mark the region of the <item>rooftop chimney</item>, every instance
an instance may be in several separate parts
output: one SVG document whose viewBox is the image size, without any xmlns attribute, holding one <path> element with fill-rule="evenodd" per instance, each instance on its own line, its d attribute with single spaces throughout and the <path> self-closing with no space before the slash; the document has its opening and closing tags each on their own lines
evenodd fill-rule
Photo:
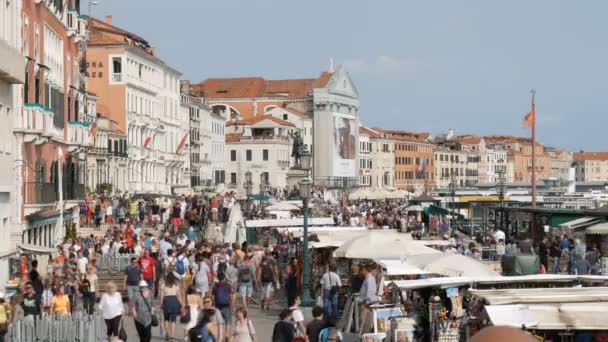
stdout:
<svg viewBox="0 0 608 342">
<path fill-rule="evenodd" d="M 112 15 L 106 15 L 105 18 L 104 22 L 109 25 L 112 25 Z"/>
<path fill-rule="evenodd" d="M 155 47 L 150 47 L 150 53 L 151 55 L 156 57 L 157 55 L 157 48 Z"/>
</svg>

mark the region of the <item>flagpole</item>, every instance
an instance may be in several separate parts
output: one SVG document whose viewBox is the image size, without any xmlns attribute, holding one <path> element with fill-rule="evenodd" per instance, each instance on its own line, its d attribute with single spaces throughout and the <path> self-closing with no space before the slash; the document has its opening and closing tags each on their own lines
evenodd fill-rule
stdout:
<svg viewBox="0 0 608 342">
<path fill-rule="evenodd" d="M 533 89 L 531 90 L 532 96 L 532 110 L 533 114 L 531 132 L 532 148 L 532 152 L 531 156 L 532 160 L 532 173 L 531 177 L 532 185 L 532 208 L 536 208 L 536 162 L 535 158 L 536 154 L 536 122 L 535 99 L 535 95 L 536 91 Z"/>
</svg>

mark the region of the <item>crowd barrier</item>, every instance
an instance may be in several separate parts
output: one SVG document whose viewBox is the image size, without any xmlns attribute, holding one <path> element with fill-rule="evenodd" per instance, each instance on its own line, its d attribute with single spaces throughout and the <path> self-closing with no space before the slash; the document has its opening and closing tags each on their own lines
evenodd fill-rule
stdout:
<svg viewBox="0 0 608 342">
<path fill-rule="evenodd" d="M 98 260 L 101 272 L 102 273 L 116 274 L 124 272 L 129 264 L 132 257 L 136 257 L 136 254 L 120 254 L 116 255 L 109 255 L 101 256 Z"/>
<path fill-rule="evenodd" d="M 104 320 L 101 317 L 83 314 L 75 314 L 71 316 L 56 316 L 44 315 L 37 317 L 29 316 L 24 319 L 13 322 L 8 330 L 7 337 L 7 341 L 16 342 L 66 342 L 103 341 L 106 337 L 106 329 Z"/>
</svg>

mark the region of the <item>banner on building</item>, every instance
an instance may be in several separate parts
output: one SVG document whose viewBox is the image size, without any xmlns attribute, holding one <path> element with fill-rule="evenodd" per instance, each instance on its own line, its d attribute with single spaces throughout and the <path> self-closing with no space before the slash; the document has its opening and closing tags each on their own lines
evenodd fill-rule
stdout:
<svg viewBox="0 0 608 342">
<path fill-rule="evenodd" d="M 358 128 L 355 120 L 347 117 L 339 116 L 334 116 L 334 176 L 343 177 L 356 177 L 356 166 L 357 140 L 356 135 Z"/>
</svg>

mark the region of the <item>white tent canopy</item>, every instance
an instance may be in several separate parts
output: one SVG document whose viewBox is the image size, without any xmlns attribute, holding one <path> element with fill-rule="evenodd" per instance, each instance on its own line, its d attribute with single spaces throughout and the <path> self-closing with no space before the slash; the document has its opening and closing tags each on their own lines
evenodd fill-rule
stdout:
<svg viewBox="0 0 608 342">
<path fill-rule="evenodd" d="M 303 218 L 293 218 L 289 219 L 280 219 L 258 220 L 247 220 L 245 225 L 249 228 L 268 227 L 289 227 L 294 226 L 299 227 L 303 226 Z M 308 221 L 309 226 L 334 226 L 335 223 L 332 217 L 316 217 L 314 218 L 309 218 Z"/>
<path fill-rule="evenodd" d="M 376 261 L 383 266 L 387 270 L 383 273 L 388 276 L 414 275 L 424 274 L 428 272 L 426 272 L 420 268 L 414 265 L 412 265 L 406 262 L 401 260 L 389 259 L 381 259 Z"/>
<path fill-rule="evenodd" d="M 480 290 L 470 289 L 469 293 L 475 296 L 482 298 L 491 305 L 517 304 L 536 303 L 553 303 L 596 302 L 608 302 L 608 287 L 566 287 L 564 288 L 544 288 L 485 290 Z"/>
<path fill-rule="evenodd" d="M 569 303 L 567 304 L 538 304 L 492 305 L 485 305 L 485 311 L 492 324 L 496 326 L 509 326 L 519 328 L 523 327 L 541 330 L 605 330 L 608 325 L 608 315 L 606 315 L 606 303 Z"/>
<path fill-rule="evenodd" d="M 294 204 L 286 202 L 280 202 L 269 206 L 264 209 L 267 211 L 297 211 L 301 210 L 301 208 Z"/>
<path fill-rule="evenodd" d="M 439 255 L 435 254 L 425 254 L 421 255 L 415 255 L 405 258 L 407 262 L 417 266 L 429 273 L 442 274 L 440 275 L 457 277 L 462 276 L 474 277 L 491 276 L 499 276 L 500 274 L 493 270 L 492 270 L 482 263 L 472 258 L 456 254 L 443 254 Z"/>
<path fill-rule="evenodd" d="M 414 242 L 409 234 L 402 234 L 392 231 L 381 230 L 379 231 L 370 231 L 364 235 L 357 236 L 346 242 L 334 252 L 334 257 L 352 258 L 361 259 L 398 259 L 404 257 L 423 254 L 433 254 L 431 253 L 441 254 L 441 252 L 436 250 Z"/>
</svg>

